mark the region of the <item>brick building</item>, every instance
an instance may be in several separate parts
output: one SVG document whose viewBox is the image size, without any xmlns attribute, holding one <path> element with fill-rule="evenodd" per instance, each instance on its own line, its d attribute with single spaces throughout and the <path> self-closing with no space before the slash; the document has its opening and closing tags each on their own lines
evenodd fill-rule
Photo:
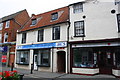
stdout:
<svg viewBox="0 0 120 80">
<path fill-rule="evenodd" d="M 14 56 L 15 51 L 16 37 L 16 33 L 18 29 L 19 29 L 29 20 L 29 16 L 26 10 L 22 10 L 22 11 L 17 12 L 13 14 L 3 17 L 0 19 L 0 53 L 2 53 L 4 57 L 2 57 L 1 62 L 3 58 L 7 58 L 4 60 L 7 60 L 3 63 L 6 65 L 11 65 L 11 63 L 14 63 L 14 58 L 15 54 Z"/>
</svg>

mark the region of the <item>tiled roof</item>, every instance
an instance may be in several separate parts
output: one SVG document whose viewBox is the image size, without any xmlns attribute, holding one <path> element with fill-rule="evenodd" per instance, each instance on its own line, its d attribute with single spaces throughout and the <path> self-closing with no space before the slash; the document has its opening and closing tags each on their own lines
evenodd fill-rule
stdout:
<svg viewBox="0 0 120 80">
<path fill-rule="evenodd" d="M 68 7 L 64 7 L 62 8 L 61 8 L 54 10 L 44 13 L 36 15 L 34 15 L 31 17 L 31 21 L 30 19 L 29 22 L 18 32 L 25 31 L 38 28 L 48 26 L 48 25 L 52 25 L 64 22 L 68 21 L 69 16 L 68 18 L 69 14 L 68 16 Z M 55 13 L 58 12 L 59 14 L 59 18 L 57 20 L 53 21 L 51 19 L 51 14 Z M 37 21 L 36 25 L 31 26 L 33 25 L 31 25 L 32 21 L 32 19 L 37 19 Z"/>
<path fill-rule="evenodd" d="M 15 13 L 1 18 L 0 21 L 1 22 L 6 21 L 12 19 L 20 13 L 24 11 L 25 10 L 27 9 L 25 9 L 21 11 Z"/>
</svg>

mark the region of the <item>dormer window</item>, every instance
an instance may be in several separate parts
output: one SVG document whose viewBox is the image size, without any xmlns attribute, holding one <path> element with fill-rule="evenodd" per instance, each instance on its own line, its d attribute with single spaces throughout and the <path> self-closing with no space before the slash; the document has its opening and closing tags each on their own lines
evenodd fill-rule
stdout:
<svg viewBox="0 0 120 80">
<path fill-rule="evenodd" d="M 57 12 L 52 14 L 52 18 L 50 19 L 54 20 L 57 20 L 58 18 L 58 13 Z"/>
<path fill-rule="evenodd" d="M 32 24 L 30 25 L 35 25 L 37 23 L 37 19 L 32 19 Z"/>
</svg>

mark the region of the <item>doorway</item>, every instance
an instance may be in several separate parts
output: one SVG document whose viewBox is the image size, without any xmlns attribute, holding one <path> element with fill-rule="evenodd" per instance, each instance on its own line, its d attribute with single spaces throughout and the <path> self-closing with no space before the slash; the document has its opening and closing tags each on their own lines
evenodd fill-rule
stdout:
<svg viewBox="0 0 120 80">
<path fill-rule="evenodd" d="M 103 50 L 101 51 L 99 51 L 98 54 L 98 65 L 100 73 L 101 74 L 112 74 L 113 60 L 113 53 L 111 51 Z"/>
<path fill-rule="evenodd" d="M 58 72 L 62 72 L 65 73 L 66 65 L 66 55 L 65 51 L 58 51 L 57 54 L 57 66 Z"/>
<path fill-rule="evenodd" d="M 37 56 L 39 55 L 35 54 L 34 55 L 34 70 L 38 70 L 37 61 L 38 57 Z"/>
</svg>

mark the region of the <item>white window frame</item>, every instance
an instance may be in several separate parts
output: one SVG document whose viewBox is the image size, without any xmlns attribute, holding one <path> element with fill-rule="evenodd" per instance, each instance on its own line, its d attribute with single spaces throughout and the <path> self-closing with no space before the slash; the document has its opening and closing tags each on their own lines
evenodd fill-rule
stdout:
<svg viewBox="0 0 120 80">
<path fill-rule="evenodd" d="M 83 3 L 80 3 L 73 5 L 73 13 L 79 13 L 83 12 Z"/>
<path fill-rule="evenodd" d="M 8 33 L 5 33 L 4 36 L 4 41 L 5 43 L 8 42 Z M 7 37 L 7 41 L 5 40 Z"/>
<path fill-rule="evenodd" d="M 5 28 L 9 28 L 10 24 L 10 21 L 6 21 L 6 23 Z"/>
<path fill-rule="evenodd" d="M 0 29 L 1 31 L 3 27 L 3 23 L 0 23 Z"/>
</svg>

